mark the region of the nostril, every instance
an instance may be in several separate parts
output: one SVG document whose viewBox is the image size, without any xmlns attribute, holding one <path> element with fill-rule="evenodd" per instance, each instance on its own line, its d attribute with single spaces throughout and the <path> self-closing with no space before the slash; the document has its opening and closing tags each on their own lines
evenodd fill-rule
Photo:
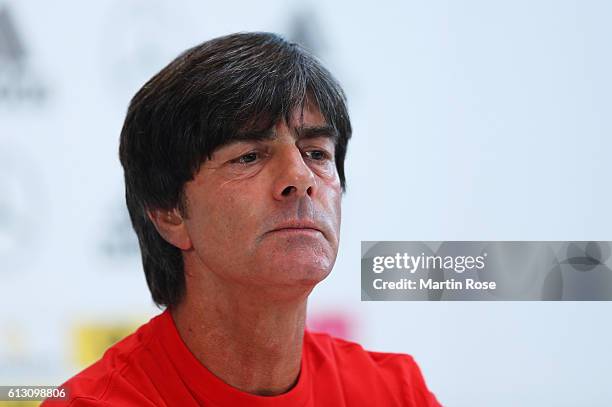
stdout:
<svg viewBox="0 0 612 407">
<path fill-rule="evenodd" d="M 288 186 L 282 191 L 282 195 L 284 196 L 288 196 L 292 191 L 296 189 L 296 187 L 292 186 Z"/>
</svg>

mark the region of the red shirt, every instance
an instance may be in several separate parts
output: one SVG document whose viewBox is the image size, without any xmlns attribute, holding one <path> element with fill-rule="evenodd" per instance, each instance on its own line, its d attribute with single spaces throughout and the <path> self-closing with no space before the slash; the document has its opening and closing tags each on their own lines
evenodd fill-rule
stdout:
<svg viewBox="0 0 612 407">
<path fill-rule="evenodd" d="M 107 350 L 101 359 L 63 384 L 69 396 L 67 401 L 45 401 L 42 406 L 182 406 L 252 406 L 256 407 L 313 406 L 353 407 L 364 406 L 440 406 L 435 397 L 427 388 L 419 368 L 411 356 L 402 354 L 367 352 L 358 344 L 334 338 L 326 334 L 305 332 L 300 376 L 296 385 L 289 392 L 276 396 L 258 396 L 235 389 L 218 378 L 199 362 L 182 341 L 170 313 L 166 310 L 142 326 L 138 330 Z"/>
</svg>

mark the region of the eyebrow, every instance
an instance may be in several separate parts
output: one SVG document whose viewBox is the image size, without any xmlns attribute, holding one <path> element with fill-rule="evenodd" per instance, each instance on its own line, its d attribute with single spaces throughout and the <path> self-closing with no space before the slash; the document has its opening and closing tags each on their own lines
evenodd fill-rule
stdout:
<svg viewBox="0 0 612 407">
<path fill-rule="evenodd" d="M 296 140 L 309 139 L 320 137 L 326 137 L 331 139 L 335 142 L 338 137 L 338 131 L 332 126 L 325 124 L 326 125 L 314 126 L 304 126 L 291 129 Z M 255 141 L 274 140 L 277 136 L 274 126 L 261 131 L 247 131 L 236 134 L 232 141 Z"/>
<path fill-rule="evenodd" d="M 338 133 L 336 129 L 332 126 L 326 124 L 321 126 L 308 126 L 296 128 L 297 138 L 298 140 L 303 139 L 307 139 L 319 137 L 327 137 L 335 141 L 336 141 L 338 137 Z"/>
</svg>

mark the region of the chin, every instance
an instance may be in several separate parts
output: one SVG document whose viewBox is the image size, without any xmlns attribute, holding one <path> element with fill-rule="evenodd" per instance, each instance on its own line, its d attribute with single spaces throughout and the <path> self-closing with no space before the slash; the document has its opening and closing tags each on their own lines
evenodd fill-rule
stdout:
<svg viewBox="0 0 612 407">
<path fill-rule="evenodd" d="M 272 281 L 285 285 L 308 286 L 312 287 L 326 278 L 331 271 L 335 262 L 337 251 L 328 241 L 320 238 L 315 239 L 309 238 L 279 236 L 275 239 L 266 239 L 258 249 L 257 262 L 261 265 L 260 270 L 267 270 L 265 280 Z"/>
<path fill-rule="evenodd" d="M 297 286 L 313 286 L 325 279 L 332 270 L 335 260 L 335 256 L 309 248 L 304 250 L 291 250 L 284 252 L 280 255 L 269 255 L 265 260 L 265 268 L 268 274 L 266 279 L 274 280 L 284 285 L 289 284 L 294 284 Z"/>
</svg>

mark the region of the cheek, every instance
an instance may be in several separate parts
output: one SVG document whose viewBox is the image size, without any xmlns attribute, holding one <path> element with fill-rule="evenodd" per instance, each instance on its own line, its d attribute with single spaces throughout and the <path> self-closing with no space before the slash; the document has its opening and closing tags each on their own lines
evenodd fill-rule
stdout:
<svg viewBox="0 0 612 407">
<path fill-rule="evenodd" d="M 199 242 L 198 246 L 207 253 L 212 253 L 206 248 L 214 248 L 215 252 L 233 250 L 236 245 L 245 244 L 240 242 L 253 233 L 257 212 L 254 204 L 256 200 L 234 193 L 222 194 L 218 193 L 209 200 L 202 200 L 199 213 L 195 214 L 191 232 Z"/>
<path fill-rule="evenodd" d="M 322 201 L 325 213 L 336 235 L 336 240 L 339 234 L 341 221 L 341 205 L 342 191 L 339 182 L 331 183 L 325 189 L 322 197 Z"/>
</svg>

